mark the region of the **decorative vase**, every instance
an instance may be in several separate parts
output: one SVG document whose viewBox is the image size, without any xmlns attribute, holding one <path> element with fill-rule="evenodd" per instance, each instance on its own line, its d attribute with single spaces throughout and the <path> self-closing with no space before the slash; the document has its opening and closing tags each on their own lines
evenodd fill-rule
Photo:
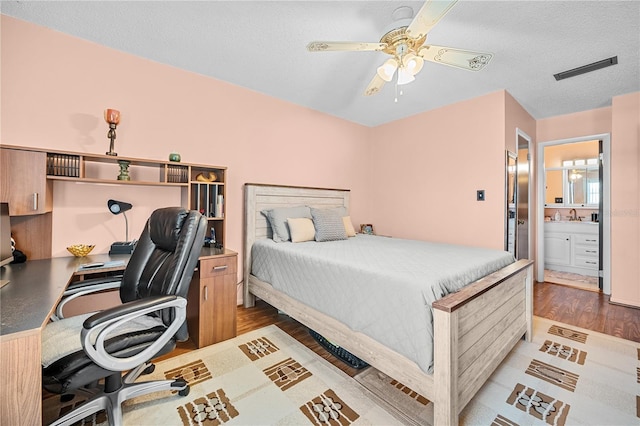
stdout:
<svg viewBox="0 0 640 426">
<path fill-rule="evenodd" d="M 179 162 L 181 161 L 181 157 L 179 153 L 173 152 L 169 154 L 169 161 L 175 162 Z"/>
<path fill-rule="evenodd" d="M 128 169 L 130 164 L 130 161 L 124 160 L 118 160 L 118 163 L 120 167 L 120 173 L 117 178 L 117 180 L 129 181 L 131 180 L 130 178 Z"/>
</svg>

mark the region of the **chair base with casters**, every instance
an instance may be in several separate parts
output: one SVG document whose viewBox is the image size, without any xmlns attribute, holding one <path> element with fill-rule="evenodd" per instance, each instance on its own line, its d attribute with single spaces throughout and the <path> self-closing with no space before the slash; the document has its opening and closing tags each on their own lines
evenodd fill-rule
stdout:
<svg viewBox="0 0 640 426">
<path fill-rule="evenodd" d="M 122 425 L 122 403 L 127 400 L 151 393 L 162 391 L 178 391 L 178 396 L 187 396 L 191 390 L 188 384 L 184 379 L 154 381 L 134 383 L 140 375 L 151 373 L 155 366 L 151 363 L 146 363 L 131 371 L 124 376 L 117 374 L 105 378 L 104 386 L 99 388 L 84 388 L 76 390 L 76 394 L 87 397 L 88 401 L 55 421 L 50 426 L 61 426 L 74 424 L 101 411 L 105 410 L 110 425 Z"/>
</svg>

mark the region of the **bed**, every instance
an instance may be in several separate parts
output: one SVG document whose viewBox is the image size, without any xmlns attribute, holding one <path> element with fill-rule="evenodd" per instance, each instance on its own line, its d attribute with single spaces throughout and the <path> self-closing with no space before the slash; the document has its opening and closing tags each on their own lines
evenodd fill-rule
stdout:
<svg viewBox="0 0 640 426">
<path fill-rule="evenodd" d="M 429 372 L 421 360 L 407 354 L 394 345 L 385 345 L 368 332 L 355 331 L 334 315 L 327 314 L 322 306 L 303 303 L 252 274 L 252 248 L 264 245 L 263 240 L 271 238 L 271 228 L 261 211 L 278 207 L 307 206 L 322 208 L 342 207 L 348 212 L 350 192 L 346 190 L 251 184 L 245 184 L 244 306 L 252 307 L 257 297 L 277 308 L 368 363 L 374 367 L 420 393 L 434 403 L 434 424 L 458 424 L 458 415 L 522 336 L 530 340 L 532 329 L 532 262 L 523 260 L 510 263 L 476 280 L 459 290 L 432 303 L 433 373 Z"/>
</svg>

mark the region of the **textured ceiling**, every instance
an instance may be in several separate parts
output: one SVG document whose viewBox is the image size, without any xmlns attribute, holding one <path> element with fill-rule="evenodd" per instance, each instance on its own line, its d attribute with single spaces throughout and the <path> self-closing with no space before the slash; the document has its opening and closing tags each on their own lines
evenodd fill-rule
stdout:
<svg viewBox="0 0 640 426">
<path fill-rule="evenodd" d="M 306 43 L 315 40 L 358 41 L 377 42 L 392 22 L 392 13 L 398 6 L 411 6 L 416 13 L 424 2 L 418 1 L 85 1 L 1 1 L 2 13 L 142 57 L 208 76 L 368 126 L 373 126 L 506 88 L 535 119 L 609 106 L 613 96 L 640 91 L 640 1 L 470 1 L 460 0 L 430 33 L 426 43 L 493 53 L 495 57 L 483 71 L 472 72 L 427 62 L 415 81 L 404 87 L 404 93 L 395 104 L 395 86 L 389 82 L 376 96 L 366 97 L 362 94 L 378 67 L 389 56 L 380 52 L 307 52 Z M 553 78 L 553 74 L 617 55 L 619 63 L 612 67 L 558 82 Z"/>
</svg>

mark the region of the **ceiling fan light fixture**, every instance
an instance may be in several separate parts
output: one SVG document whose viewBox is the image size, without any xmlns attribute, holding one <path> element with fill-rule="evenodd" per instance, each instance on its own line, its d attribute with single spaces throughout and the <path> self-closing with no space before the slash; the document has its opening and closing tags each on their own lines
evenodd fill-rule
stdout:
<svg viewBox="0 0 640 426">
<path fill-rule="evenodd" d="M 392 58 L 390 58 L 377 69 L 377 73 L 380 78 L 387 82 L 390 82 L 395 72 L 398 67 L 398 64 L 396 60 Z"/>
<path fill-rule="evenodd" d="M 415 78 L 413 74 L 405 67 L 400 67 L 398 70 L 397 84 L 400 85 L 404 85 L 409 83 L 415 80 Z"/>
<path fill-rule="evenodd" d="M 421 70 L 425 61 L 434 62 L 471 71 L 478 71 L 484 68 L 492 58 L 493 54 L 459 49 L 445 46 L 425 45 L 428 35 L 432 29 L 448 12 L 459 0 L 424 0 L 420 9 L 416 15 L 410 6 L 402 6 L 395 9 L 393 13 L 393 22 L 388 26 L 378 42 L 317 41 L 309 43 L 307 47 L 309 51 L 376 51 L 384 53 L 392 57 L 379 66 L 364 92 L 365 96 L 369 96 L 379 93 L 384 84 L 390 82 L 395 79 L 396 95 L 403 93 L 398 86 L 410 83 Z"/>
<path fill-rule="evenodd" d="M 412 53 L 408 53 L 403 59 L 403 62 L 407 70 L 411 75 L 415 76 L 422 69 L 424 62 L 423 58 Z"/>
</svg>

